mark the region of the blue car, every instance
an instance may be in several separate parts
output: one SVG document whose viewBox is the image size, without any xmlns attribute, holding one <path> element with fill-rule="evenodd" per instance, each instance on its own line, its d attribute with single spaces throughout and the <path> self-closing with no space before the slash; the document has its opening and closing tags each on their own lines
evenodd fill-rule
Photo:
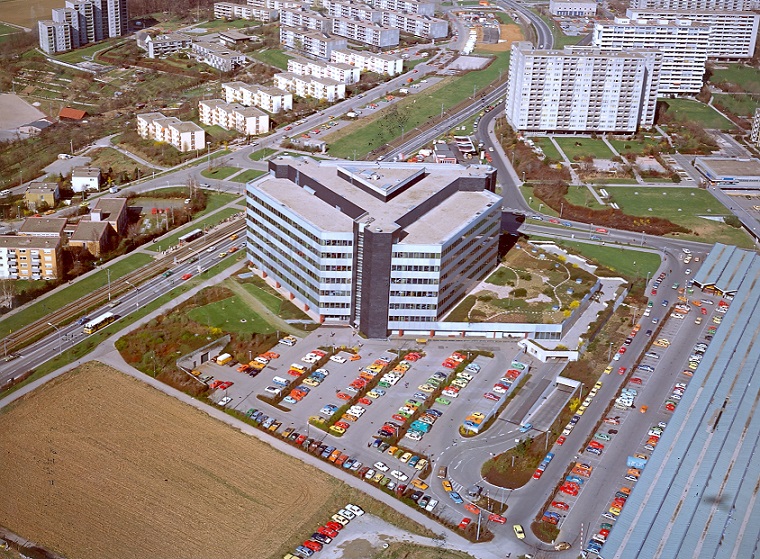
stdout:
<svg viewBox="0 0 760 559">
<path fill-rule="evenodd" d="M 462 504 L 463 500 L 461 496 L 460 496 L 458 492 L 453 491 L 449 493 L 450 498 L 456 503 L 458 504 Z"/>
<path fill-rule="evenodd" d="M 533 427 L 531 423 L 526 423 L 520 427 L 519 430 L 521 433 L 525 433 L 531 430 Z"/>
</svg>

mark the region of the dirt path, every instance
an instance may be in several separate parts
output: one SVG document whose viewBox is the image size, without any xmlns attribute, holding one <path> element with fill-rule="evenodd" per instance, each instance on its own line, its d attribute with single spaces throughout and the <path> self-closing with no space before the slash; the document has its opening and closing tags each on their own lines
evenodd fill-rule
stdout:
<svg viewBox="0 0 760 559">
<path fill-rule="evenodd" d="M 275 314 L 270 311 L 264 304 L 251 294 L 242 286 L 237 282 L 229 278 L 224 281 L 224 285 L 230 289 L 244 301 L 256 312 L 262 316 L 267 321 L 278 330 L 282 332 L 286 332 L 294 335 L 303 336 L 303 331 L 297 329 Z"/>
</svg>

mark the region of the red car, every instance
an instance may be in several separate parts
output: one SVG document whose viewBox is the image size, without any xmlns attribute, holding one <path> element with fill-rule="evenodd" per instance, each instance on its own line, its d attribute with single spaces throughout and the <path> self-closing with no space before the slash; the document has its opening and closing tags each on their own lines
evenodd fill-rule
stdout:
<svg viewBox="0 0 760 559">
<path fill-rule="evenodd" d="M 629 382 L 632 384 L 642 385 L 642 379 L 638 377 L 632 377 Z"/>
<path fill-rule="evenodd" d="M 326 526 L 322 526 L 317 529 L 317 532 L 327 536 L 331 538 L 333 538 L 337 537 L 338 533 L 336 530 L 330 529 L 330 528 Z"/>
<path fill-rule="evenodd" d="M 577 496 L 579 491 L 577 484 L 571 483 L 566 483 L 561 486 L 560 491 L 568 495 L 573 496 Z"/>
<path fill-rule="evenodd" d="M 442 366 L 452 369 L 455 369 L 459 364 L 455 361 L 447 359 L 442 364 Z"/>
<path fill-rule="evenodd" d="M 342 530 L 343 526 L 343 525 L 337 522 L 333 521 L 329 521 L 324 525 L 328 528 L 336 532 Z"/>
<path fill-rule="evenodd" d="M 651 291 L 651 295 L 657 295 L 657 289 L 652 289 Z"/>
<path fill-rule="evenodd" d="M 289 375 L 297 377 L 301 376 L 303 374 L 302 372 L 295 369 L 290 369 L 287 371 Z"/>
<path fill-rule="evenodd" d="M 627 348 L 625 346 L 621 346 L 619 350 L 618 349 L 618 353 L 623 354 L 627 351 Z"/>
<path fill-rule="evenodd" d="M 335 423 L 335 426 L 345 429 L 349 429 L 350 428 L 350 424 L 346 422 L 342 421 L 339 421 Z"/>
<path fill-rule="evenodd" d="M 707 309 L 705 307 L 701 307 L 701 309 L 700 310 L 702 315 L 707 315 Z"/>
<path fill-rule="evenodd" d="M 588 446 L 602 450 L 605 448 L 604 445 L 596 441 L 590 441 L 588 444 Z"/>
<path fill-rule="evenodd" d="M 489 514 L 488 520 L 495 522 L 499 524 L 505 524 L 506 522 L 506 518 L 500 515 L 494 513 L 490 513 L 492 514 Z"/>
<path fill-rule="evenodd" d="M 464 517 L 460 523 L 459 522 L 458 528 L 464 530 L 472 521 L 473 520 L 468 517 Z"/>
<path fill-rule="evenodd" d="M 351 395 L 343 392 L 340 392 L 335 396 L 339 399 L 344 400 L 349 400 L 353 397 Z"/>
<path fill-rule="evenodd" d="M 370 398 L 364 397 L 363 397 L 358 400 L 358 403 L 363 405 L 368 406 L 372 405 L 372 401 L 373 402 Z"/>
<path fill-rule="evenodd" d="M 667 404 L 666 405 L 666 410 L 671 412 L 675 411 L 676 407 L 673 403 L 669 403 Z"/>
<path fill-rule="evenodd" d="M 532 477 L 534 478 L 532 479 L 540 479 L 543 473 L 543 471 L 538 469 L 536 469 Z"/>
<path fill-rule="evenodd" d="M 403 423 L 408 419 L 399 414 L 395 414 L 391 416 L 392 418 L 393 419 L 402 423 Z"/>
<path fill-rule="evenodd" d="M 558 509 L 567 511 L 570 508 L 568 504 L 564 502 L 560 501 L 554 501 L 553 503 L 552 501 L 552 506 Z"/>
<path fill-rule="evenodd" d="M 565 442 L 566 441 L 566 437 L 565 436 L 561 436 L 557 439 L 556 443 L 558 446 L 562 446 Z"/>
<path fill-rule="evenodd" d="M 181 280 L 187 280 L 191 278 L 192 276 L 192 274 L 191 273 L 187 273 L 181 276 Z"/>
<path fill-rule="evenodd" d="M 627 369 L 626 367 L 620 367 L 618 370 L 618 374 L 621 375 L 622 375 L 626 373 Z"/>
<path fill-rule="evenodd" d="M 295 439 L 294 444 L 299 445 L 299 446 L 305 441 L 307 437 L 305 434 L 301 434 Z"/>
<path fill-rule="evenodd" d="M 220 390 L 226 390 L 234 384 L 232 381 L 227 381 L 220 384 L 219 387 Z"/>
<path fill-rule="evenodd" d="M 484 394 L 484 398 L 485 398 L 492 401 L 498 401 L 499 399 L 499 397 L 492 393 L 488 392 Z"/>
<path fill-rule="evenodd" d="M 303 546 L 316 552 L 321 551 L 323 547 L 324 546 L 320 543 L 313 540 L 306 540 L 303 544 Z"/>
</svg>

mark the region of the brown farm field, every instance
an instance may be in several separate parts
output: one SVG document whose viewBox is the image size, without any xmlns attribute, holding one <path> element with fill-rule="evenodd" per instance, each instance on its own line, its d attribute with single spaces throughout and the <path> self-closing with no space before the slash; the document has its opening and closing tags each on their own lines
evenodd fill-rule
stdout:
<svg viewBox="0 0 760 559">
<path fill-rule="evenodd" d="M 276 558 L 309 535 L 328 513 L 349 499 L 390 520 L 399 520 L 400 515 L 331 477 L 143 383 L 99 363 L 89 363 L 48 383 L 0 412 L 0 524 L 67 557 L 80 559 L 180 557 L 206 559 L 244 557 Z"/>
<path fill-rule="evenodd" d="M 65 2 L 61 2 L 58 0 L 0 0 L 0 21 L 4 21 L 29 28 L 35 28 L 37 20 L 42 19 L 50 19 L 51 15 L 51 9 L 55 8 L 64 7 Z"/>
</svg>

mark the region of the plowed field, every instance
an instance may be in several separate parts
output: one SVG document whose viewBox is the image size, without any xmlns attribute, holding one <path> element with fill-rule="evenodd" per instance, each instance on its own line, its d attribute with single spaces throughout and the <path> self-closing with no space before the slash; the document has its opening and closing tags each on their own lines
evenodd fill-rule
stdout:
<svg viewBox="0 0 760 559">
<path fill-rule="evenodd" d="M 321 472 L 283 454 L 130 377 L 98 364 L 89 364 L 46 385 L 0 413 L 0 524 L 72 559 L 135 558 L 175 558 L 224 559 L 270 557 L 284 542 L 307 532 L 341 484 Z"/>
</svg>

